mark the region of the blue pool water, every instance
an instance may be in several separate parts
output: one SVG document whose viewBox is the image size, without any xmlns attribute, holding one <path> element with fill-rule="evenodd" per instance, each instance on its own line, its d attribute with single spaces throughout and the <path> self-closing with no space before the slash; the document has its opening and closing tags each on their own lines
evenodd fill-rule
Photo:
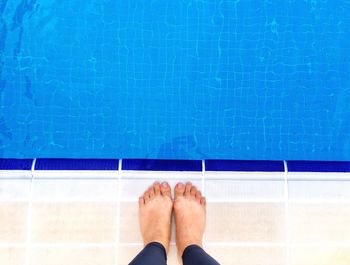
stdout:
<svg viewBox="0 0 350 265">
<path fill-rule="evenodd" d="M 29 157 L 130 158 L 233 159 L 350 160 L 350 0 L 211 0 L 178 0 L 0 0 L 0 157 L 25 158 Z"/>
</svg>

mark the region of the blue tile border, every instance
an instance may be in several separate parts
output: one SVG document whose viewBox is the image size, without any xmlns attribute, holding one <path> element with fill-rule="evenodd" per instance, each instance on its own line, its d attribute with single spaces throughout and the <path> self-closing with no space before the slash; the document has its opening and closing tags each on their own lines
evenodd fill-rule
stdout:
<svg viewBox="0 0 350 265">
<path fill-rule="evenodd" d="M 36 159 L 35 170 L 118 170 L 119 160 L 115 159 Z"/>
<path fill-rule="evenodd" d="M 258 161 L 238 160 L 205 160 L 205 167 L 206 171 L 246 171 L 275 172 L 284 172 L 284 165 L 283 161 Z"/>
<path fill-rule="evenodd" d="M 139 170 L 162 171 L 202 171 L 202 160 L 167 160 L 145 159 L 122 159 L 122 170 Z"/>
<path fill-rule="evenodd" d="M 0 159 L 0 170 L 31 170 L 33 159 Z"/>
<path fill-rule="evenodd" d="M 36 159 L 35 170 L 118 170 L 119 159 Z M 202 161 L 198 160 L 169 160 L 147 159 L 122 159 L 122 170 L 140 170 L 163 171 L 202 171 Z M 273 172 L 284 172 L 284 162 L 282 161 L 224 160 L 205 160 L 205 171 L 220 171 Z M 334 161 L 287 161 L 288 171 L 293 172 L 350 172 L 350 162 Z M 0 170 L 31 170 L 33 159 L 0 159 Z"/>
<path fill-rule="evenodd" d="M 287 161 L 288 169 L 289 172 L 350 172 L 350 162 L 343 162 L 317 161 Z"/>
</svg>

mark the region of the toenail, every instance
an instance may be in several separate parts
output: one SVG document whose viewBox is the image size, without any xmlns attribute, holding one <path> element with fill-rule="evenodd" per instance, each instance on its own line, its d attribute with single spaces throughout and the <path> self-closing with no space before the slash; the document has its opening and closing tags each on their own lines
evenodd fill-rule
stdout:
<svg viewBox="0 0 350 265">
<path fill-rule="evenodd" d="M 183 188 L 183 184 L 181 183 L 179 183 L 177 184 L 178 188 Z"/>
<path fill-rule="evenodd" d="M 167 187 L 167 183 L 165 182 L 163 182 L 162 185 L 163 187 Z"/>
</svg>

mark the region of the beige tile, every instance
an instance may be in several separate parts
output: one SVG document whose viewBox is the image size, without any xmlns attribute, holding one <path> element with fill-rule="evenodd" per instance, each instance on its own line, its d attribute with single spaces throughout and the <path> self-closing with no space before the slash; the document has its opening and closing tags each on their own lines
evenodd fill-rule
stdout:
<svg viewBox="0 0 350 265">
<path fill-rule="evenodd" d="M 215 259 L 221 264 L 238 265 L 286 265 L 286 248 L 266 248 L 236 247 L 231 247 L 227 246 L 223 247 L 216 247 L 212 246 L 210 247 L 206 247 L 206 251 Z"/>
<path fill-rule="evenodd" d="M 142 238 L 140 232 L 139 226 L 138 211 L 138 203 L 134 202 L 122 202 L 120 206 L 121 207 L 120 218 L 120 242 L 123 243 L 143 243 Z M 172 224 L 172 229 L 171 242 L 175 242 L 175 224 L 173 219 Z"/>
<path fill-rule="evenodd" d="M 291 254 L 290 259 L 291 261 L 291 265 L 350 265 L 350 248 L 295 248 L 291 250 Z"/>
<path fill-rule="evenodd" d="M 284 204 L 276 203 L 209 203 L 207 206 L 207 223 L 206 238 L 207 242 L 276 242 L 283 241 L 285 237 L 284 229 L 285 227 L 284 208 Z"/>
<path fill-rule="evenodd" d="M 20 265 L 24 264 L 24 260 L 25 250 L 24 248 L 0 248 L 0 264 L 5 265 Z"/>
<path fill-rule="evenodd" d="M 134 202 L 122 202 L 120 206 L 121 207 L 120 224 L 120 243 L 143 243 L 139 228 L 138 209 L 138 203 Z M 173 244 L 175 241 L 175 227 L 174 216 L 172 216 L 171 241 Z"/>
<path fill-rule="evenodd" d="M 5 242 L 11 243 L 16 242 L 25 242 L 26 240 L 27 213 L 28 209 L 28 204 L 19 202 L 0 202 L 0 242 L 4 243 Z"/>
<path fill-rule="evenodd" d="M 115 248 L 73 248 L 69 249 L 63 248 L 42 248 L 38 249 L 32 249 L 30 256 L 30 265 L 89 265 L 115 265 Z"/>
<path fill-rule="evenodd" d="M 119 239 L 120 243 L 142 243 L 142 238 L 140 233 L 138 217 L 138 203 L 136 202 L 122 202 L 120 205 L 120 237 Z"/>
<path fill-rule="evenodd" d="M 142 249 L 144 247 L 140 246 L 120 246 L 118 252 L 118 257 L 119 255 L 118 261 L 118 265 L 125 265 L 130 263 L 137 255 Z M 178 262 L 176 248 L 175 246 L 171 246 L 170 251 L 167 258 L 167 265 L 176 265 L 181 264 Z"/>
<path fill-rule="evenodd" d="M 320 203 L 314 204 L 304 204 L 292 203 L 289 207 L 289 211 L 290 237 L 293 242 L 324 242 L 328 241 L 337 242 L 350 242 L 350 204 Z"/>
<path fill-rule="evenodd" d="M 115 242 L 116 234 L 116 227 L 117 205 L 113 203 L 81 203 L 76 202 L 72 203 L 33 203 L 32 226 L 32 242 L 50 242 L 55 243 L 72 242 L 95 243 L 102 243 Z"/>
</svg>

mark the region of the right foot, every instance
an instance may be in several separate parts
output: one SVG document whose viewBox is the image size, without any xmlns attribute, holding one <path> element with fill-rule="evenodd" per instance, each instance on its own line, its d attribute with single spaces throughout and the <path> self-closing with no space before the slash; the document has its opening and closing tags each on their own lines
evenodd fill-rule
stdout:
<svg viewBox="0 0 350 265">
<path fill-rule="evenodd" d="M 171 197 L 171 190 L 169 184 L 165 182 L 161 184 L 155 182 L 139 199 L 139 211 L 140 227 L 143 240 L 145 246 L 152 242 L 157 242 L 163 245 L 168 253 L 169 247 L 170 237 L 171 221 L 171 217 L 172 209 L 173 205 Z"/>
<path fill-rule="evenodd" d="M 197 245 L 202 247 L 202 239 L 204 232 L 205 228 L 206 208 L 206 203 L 205 199 L 197 189 L 197 188 L 190 183 L 182 184 L 183 183 L 178 183 L 175 188 L 174 214 L 175 218 L 176 232 L 176 243 L 178 251 L 180 258 L 187 246 L 193 245 Z"/>
</svg>

